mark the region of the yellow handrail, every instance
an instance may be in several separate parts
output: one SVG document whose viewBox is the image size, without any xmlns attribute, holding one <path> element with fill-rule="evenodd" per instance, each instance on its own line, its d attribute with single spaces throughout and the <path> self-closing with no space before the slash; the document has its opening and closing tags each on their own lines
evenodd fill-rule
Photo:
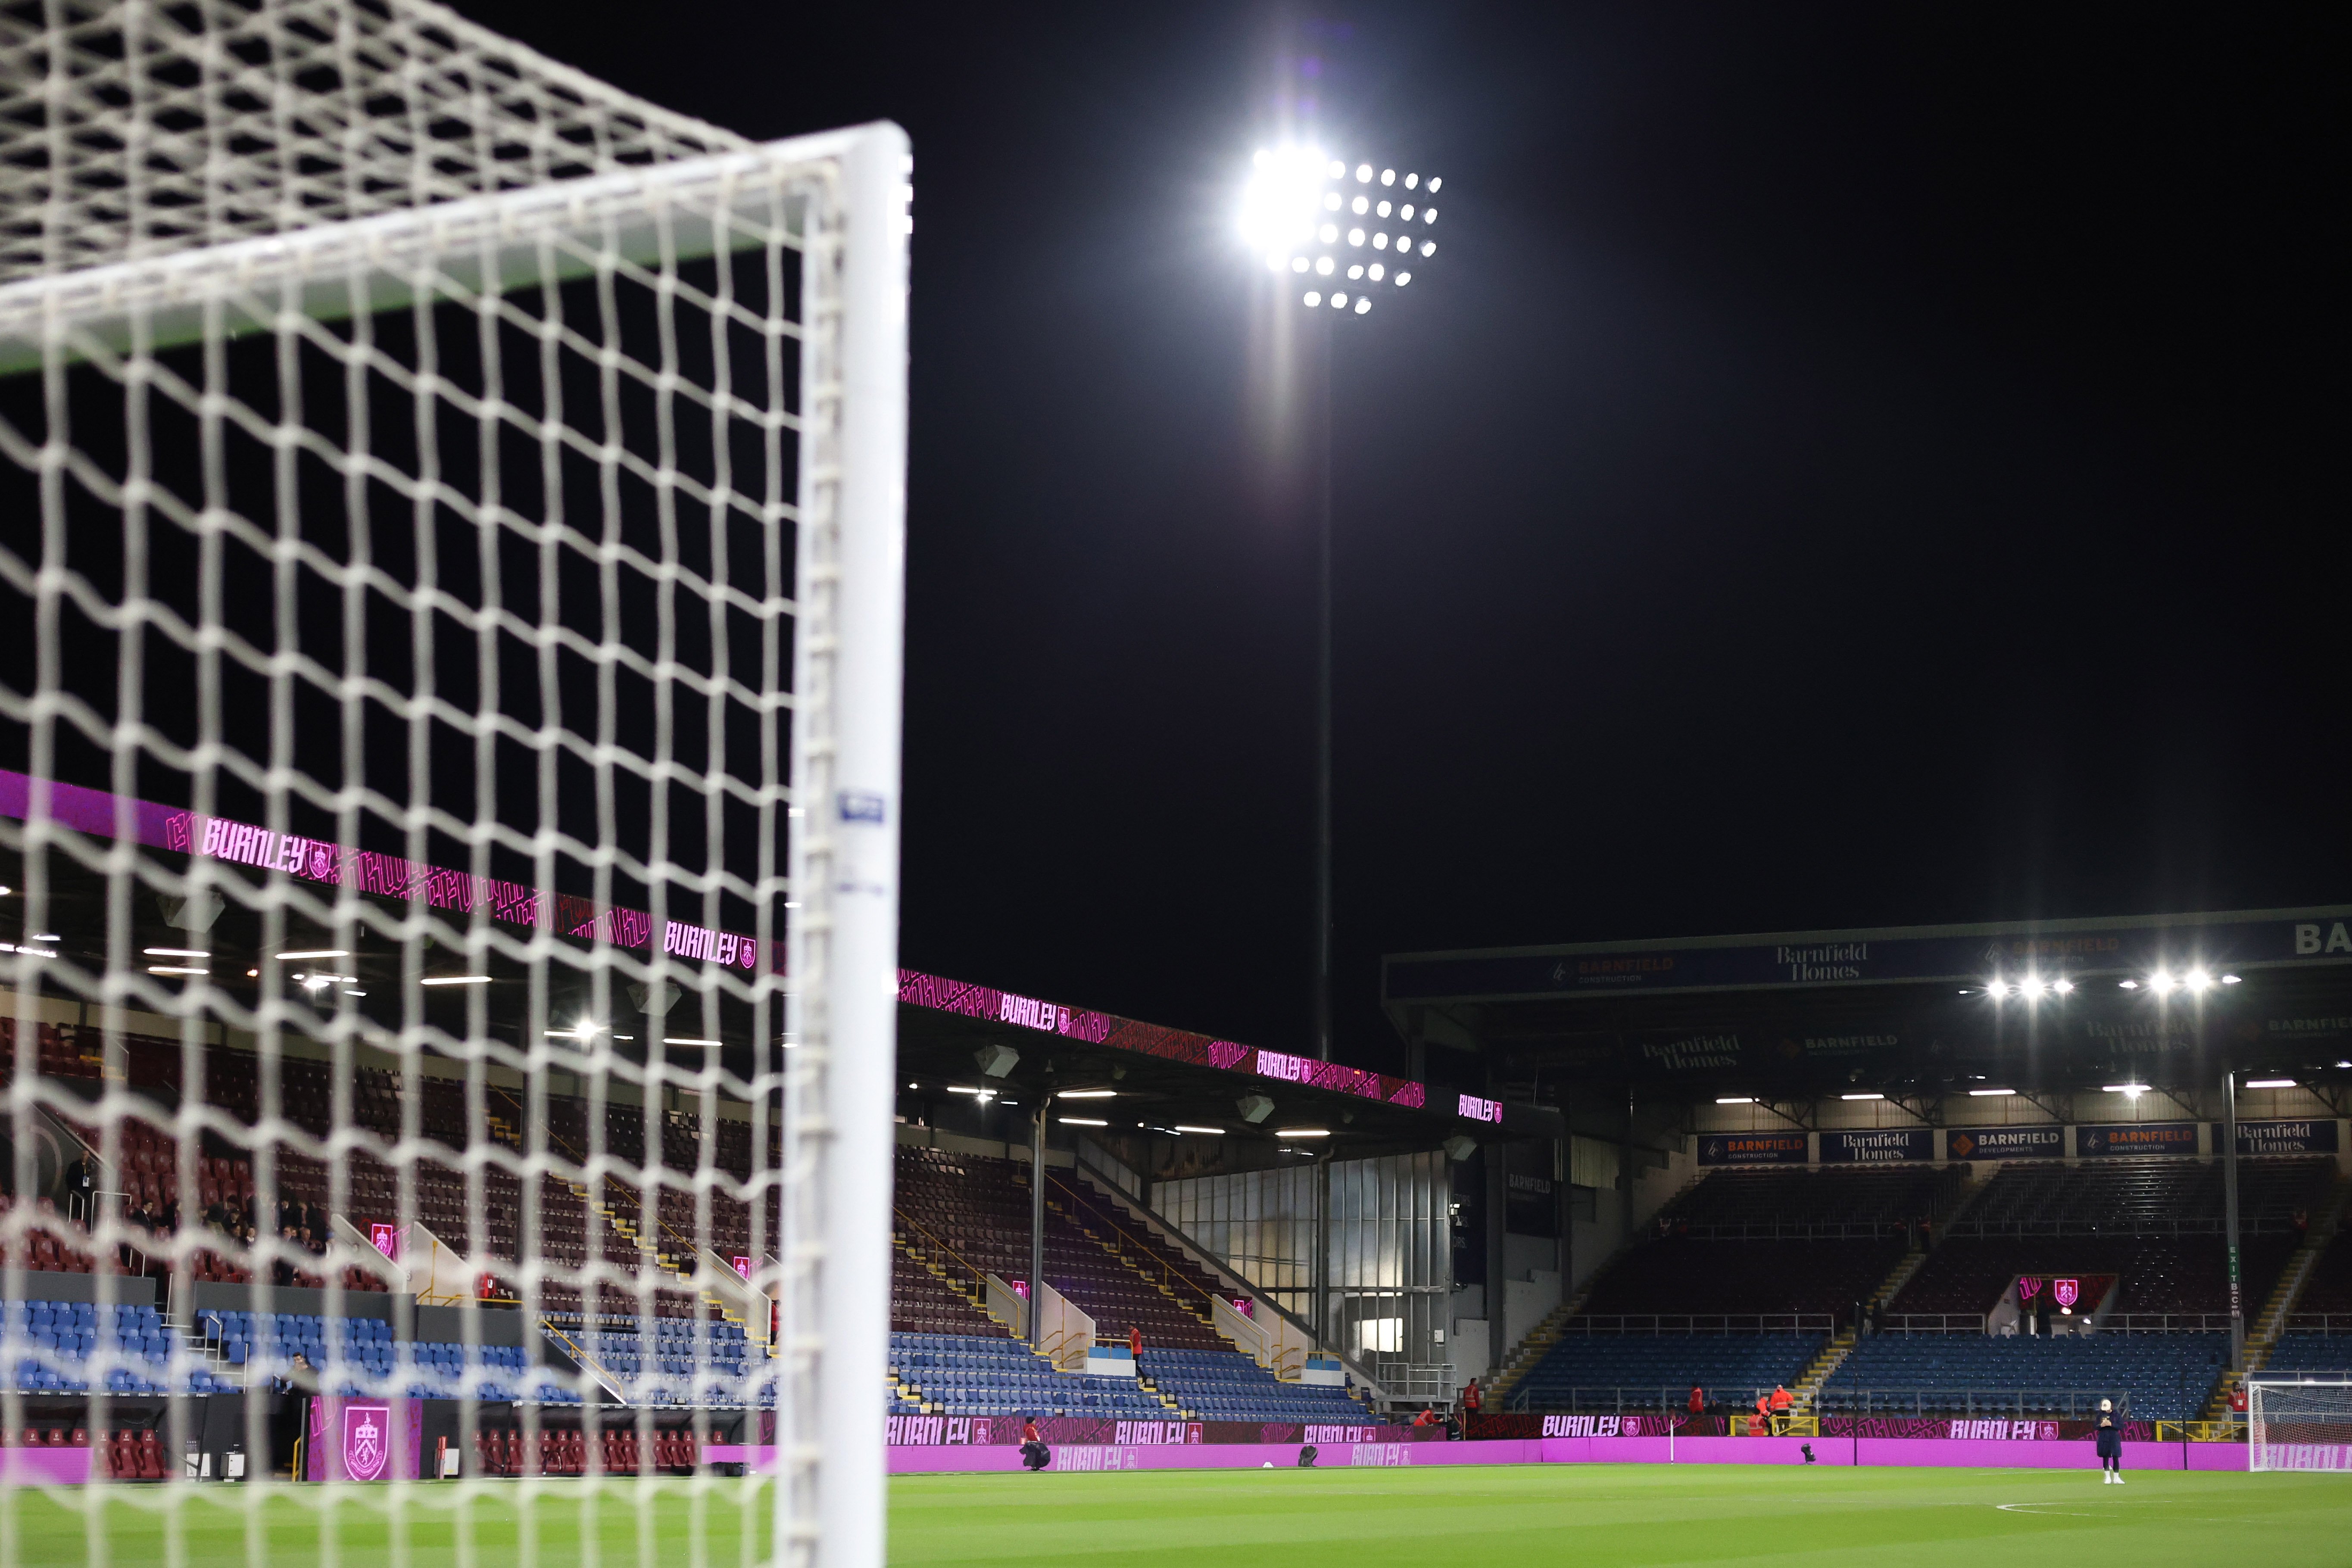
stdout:
<svg viewBox="0 0 2352 1568">
<path fill-rule="evenodd" d="M 1150 1259 L 1160 1268 L 1167 1279 L 1185 1286 L 1203 1297 L 1204 1302 L 1214 1299 L 1213 1294 L 1176 1271 L 1173 1267 L 1159 1257 L 1157 1248 L 1131 1235 L 1113 1221 L 1104 1219 L 1104 1223 L 1116 1235 L 1136 1246 Z M 1082 1198 L 1086 1195 L 1049 1171 L 1048 1179 L 1076 1197 Z"/>
<path fill-rule="evenodd" d="M 973 1280 L 985 1289 L 988 1274 L 964 1258 L 910 1215 L 901 1207 L 893 1204 L 893 1214 L 932 1245 L 960 1264 L 971 1274 Z"/>
</svg>

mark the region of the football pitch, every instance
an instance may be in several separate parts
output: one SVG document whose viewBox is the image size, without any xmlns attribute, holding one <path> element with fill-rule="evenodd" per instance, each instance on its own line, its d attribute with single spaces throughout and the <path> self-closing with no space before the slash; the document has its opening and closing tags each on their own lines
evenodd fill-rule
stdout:
<svg viewBox="0 0 2352 1568">
<path fill-rule="evenodd" d="M 2035 1560 L 2149 1568 L 2252 1562 L 2263 1568 L 2337 1568 L 2352 1560 L 2352 1476 L 2139 1473 L 2123 1489 L 2101 1486 L 2087 1465 L 2082 1471 L 1589 1466 L 908 1477 L 892 1482 L 890 1562 L 898 1565 L 1166 1564 L 1168 1568 L 1364 1568 L 1364 1564 L 1491 1563 L 1583 1568 L 1730 1563 L 1981 1567 L 1990 1561 Z M 404 1563 L 616 1568 L 643 1563 L 731 1568 L 761 1561 L 768 1539 L 762 1505 L 746 1521 L 740 1485 L 614 1484 L 593 1498 L 574 1482 L 415 1489 L 395 1510 L 388 1489 L 309 1488 L 275 1497 L 252 1518 L 224 1488 L 193 1493 L 169 1529 L 158 1489 L 112 1493 L 87 1518 L 74 1494 L 18 1493 L 0 1527 L 0 1558 L 10 1563 L 208 1566 L 326 1562 L 351 1568 Z"/>
</svg>

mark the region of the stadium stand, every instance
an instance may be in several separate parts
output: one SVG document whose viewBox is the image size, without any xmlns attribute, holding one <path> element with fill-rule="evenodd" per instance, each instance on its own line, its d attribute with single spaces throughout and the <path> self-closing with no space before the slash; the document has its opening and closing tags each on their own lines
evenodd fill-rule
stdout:
<svg viewBox="0 0 2352 1568">
<path fill-rule="evenodd" d="M 1590 1289 L 1582 1311 L 1588 1317 L 1706 1315 L 1849 1317 L 1853 1302 L 1866 1298 L 1906 1253 L 1899 1235 L 1858 1241 L 1794 1240 L 1712 1240 L 1675 1236 L 1632 1248 Z"/>
<path fill-rule="evenodd" d="M 1865 1338 L 1821 1393 L 1819 1407 L 1829 1413 L 1915 1414 L 2012 1413 L 2021 1416 L 2087 1415 L 2098 1397 L 2128 1397 L 2128 1412 L 2134 1419 L 2178 1421 L 2193 1418 L 2228 1361 L 2229 1339 L 2224 1333 L 2111 1334 L 2042 1337 L 1884 1334 Z"/>
<path fill-rule="evenodd" d="M 2323 1373 L 2352 1377 L 2352 1333 L 2291 1332 L 2280 1338 L 2258 1375 Z"/>
<path fill-rule="evenodd" d="M 1710 1403 L 1724 1402 L 1745 1407 L 1759 1391 L 1780 1384 L 1793 1386 L 1827 1336 L 1816 1333 L 1675 1334 L 1579 1335 L 1559 1340 L 1513 1389 L 1512 1408 L 1543 1411 L 1594 1411 L 1680 1409 L 1694 1384 L 1704 1389 Z"/>
<path fill-rule="evenodd" d="M 1174 1411 L 1132 1378 L 1088 1376 L 1063 1372 L 1020 1342 L 1005 1339 L 893 1332 L 890 1341 L 890 1371 L 896 1402 L 914 1405 L 920 1413 L 963 1416 L 1003 1415 L 1091 1415 L 1121 1418 L 1171 1419 Z"/>
<path fill-rule="evenodd" d="M 1808 1170 L 1714 1171 L 1663 1207 L 1655 1223 L 1659 1235 L 1733 1239 L 1749 1237 L 1863 1236 L 1902 1229 L 1941 1211 L 1964 1173 L 1918 1168 L 1881 1168 L 1850 1171 Z"/>
<path fill-rule="evenodd" d="M 1144 1373 L 1160 1392 L 1171 1397 L 1190 1415 L 1213 1420 L 1279 1422 L 1361 1422 L 1369 1418 L 1362 1404 L 1337 1386 L 1286 1384 L 1249 1358 L 1231 1352 L 1146 1349 L 1140 1365 Z"/>
<path fill-rule="evenodd" d="M 2170 1159 L 2115 1159 L 2067 1166 L 2048 1162 L 2008 1163 L 2000 1167 L 1974 1203 L 1950 1227 L 1952 1237 L 2220 1234 L 2224 1226 L 2224 1177 L 2219 1162 Z M 2242 1235 L 2290 1234 L 2297 1210 L 2307 1212 L 2324 1201 L 2334 1178 L 2334 1161 L 2305 1158 L 2250 1158 L 2240 1161 L 2240 1226 Z"/>
<path fill-rule="evenodd" d="M 1934 1250 L 1918 1272 L 1888 1306 L 1889 1316 L 1988 1313 L 2020 1274 L 2116 1275 L 2118 1283 L 2111 1310 L 2135 1318 L 2227 1313 L 2226 1245 L 2221 1237 L 2083 1235 L 2067 1237 L 1954 1237 Z M 2258 1302 L 2266 1297 L 2296 1246 L 2291 1234 L 2246 1237 L 2241 1251 L 2247 1299 Z"/>
</svg>

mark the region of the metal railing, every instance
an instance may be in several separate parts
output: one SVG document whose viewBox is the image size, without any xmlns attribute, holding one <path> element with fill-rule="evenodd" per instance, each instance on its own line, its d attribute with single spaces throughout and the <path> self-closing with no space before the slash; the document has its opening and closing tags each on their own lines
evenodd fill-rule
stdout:
<svg viewBox="0 0 2352 1568">
<path fill-rule="evenodd" d="M 1713 1240 L 1783 1239 L 1870 1239 L 1904 1237 L 1912 1227 L 1903 1221 L 1832 1221 L 1811 1222 L 1687 1223 L 1675 1221 L 1652 1237 L 1658 1240 L 1680 1238 Z"/>
<path fill-rule="evenodd" d="M 1950 1314 L 1906 1313 L 1883 1315 L 1876 1320 L 1875 1331 L 1919 1334 L 1985 1333 L 1987 1325 L 1987 1314 Z"/>
<path fill-rule="evenodd" d="M 1564 1320 L 1558 1332 L 1561 1336 L 1688 1334 L 1742 1335 L 1769 1333 L 1832 1333 L 1836 1323 L 1832 1314 L 1790 1313 L 1739 1314 L 1581 1314 Z"/>
<path fill-rule="evenodd" d="M 1816 1408 L 1824 1414 L 2088 1419 L 2097 1415 L 2101 1399 L 2113 1399 L 2117 1417 L 2129 1415 L 2130 1394 L 2124 1391 L 2022 1389 L 1873 1388 L 1852 1389 L 1833 1384 L 1822 1389 L 1814 1401 Z"/>
<path fill-rule="evenodd" d="M 2068 1216 L 2046 1219 L 1980 1217 L 1974 1213 L 1950 1223 L 1948 1237 L 1989 1237 L 2120 1236 L 2195 1236 L 2224 1234 L 2225 1222 L 2220 1215 L 2181 1215 Z M 2279 1216 L 2245 1215 L 2240 1223 L 2241 1235 L 2281 1234 L 2293 1229 L 2290 1221 Z"/>
<path fill-rule="evenodd" d="M 2155 1424 L 2156 1440 L 2159 1442 L 2244 1442 L 2247 1436 L 2247 1426 L 2243 1416 L 2217 1421 L 2203 1420 L 2181 1422 L 2159 1421 Z"/>
<path fill-rule="evenodd" d="M 2227 1331 L 2231 1326 L 2231 1317 L 2225 1313 L 2114 1313 L 2097 1324 L 2098 1332 L 2169 1333 L 2200 1331 Z"/>
<path fill-rule="evenodd" d="M 2328 1334 L 2352 1334 L 2352 1313 L 2308 1312 L 2287 1313 L 2283 1331 Z"/>
<path fill-rule="evenodd" d="M 1511 1396 L 1507 1407 L 1511 1412 L 1594 1413 L 1687 1415 L 1691 1384 L 1648 1386 L 1580 1386 L 1533 1385 L 1523 1384 Z M 1722 1388 L 1706 1390 L 1707 1409 L 1701 1417 L 1740 1422 L 1752 1413 L 1756 1400 L 1773 1392 L 1770 1384 L 1751 1389 Z"/>
</svg>

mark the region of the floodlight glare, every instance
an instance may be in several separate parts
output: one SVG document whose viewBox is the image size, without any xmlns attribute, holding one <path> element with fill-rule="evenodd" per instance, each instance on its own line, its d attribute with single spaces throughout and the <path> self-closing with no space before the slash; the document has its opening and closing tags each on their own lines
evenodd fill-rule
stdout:
<svg viewBox="0 0 2352 1568">
<path fill-rule="evenodd" d="M 1181 1124 L 1177 1124 L 1170 1130 L 1178 1133 L 1219 1136 L 1223 1135 L 1224 1129 Z"/>
<path fill-rule="evenodd" d="M 2118 982 L 2119 989 L 2133 990 L 2138 988 L 2138 982 L 2128 978 Z"/>
<path fill-rule="evenodd" d="M 2202 968 L 2189 970 L 2184 977 L 2184 984 L 2188 989 L 2193 993 L 2200 993 L 2210 988 L 2214 983 L 2211 978 Z"/>
<path fill-rule="evenodd" d="M 1315 269 L 1318 275 L 1328 276 L 1333 272 L 1335 265 L 1334 258 L 1328 256 L 1317 258 Z"/>
<path fill-rule="evenodd" d="M 2119 1093 L 2130 1099 L 2135 1099 L 2149 1090 L 2149 1086 L 2138 1083 L 2102 1085 L 2102 1092 Z"/>
<path fill-rule="evenodd" d="M 1292 258 L 1291 265 L 1292 270 L 1297 273 L 1304 273 L 1308 269 L 1310 263 L 1308 258 L 1303 256 Z"/>
<path fill-rule="evenodd" d="M 1281 252 L 1274 252 L 1268 254 L 1267 262 L 1270 270 L 1279 271 L 1283 268 L 1286 258 Z"/>
<path fill-rule="evenodd" d="M 1388 217 L 1391 211 L 1391 204 L 1384 200 L 1378 204 L 1375 209 L 1376 215 L 1382 218 Z"/>
<path fill-rule="evenodd" d="M 1383 169 L 1381 174 L 1381 184 L 1384 186 L 1389 186 L 1394 184 L 1396 178 L 1396 172 L 1392 169 Z"/>
<path fill-rule="evenodd" d="M 1341 195 L 1336 192 L 1326 194 L 1322 204 L 1327 211 L 1337 211 L 1340 209 L 1342 203 Z"/>
<path fill-rule="evenodd" d="M 1989 983 L 1986 987 L 1987 994 L 1997 999 L 2005 998 L 2010 993 L 2011 987 L 2006 982 L 1996 979 Z"/>
<path fill-rule="evenodd" d="M 1841 1100 L 1851 1101 L 1870 1101 L 1882 1100 L 1885 1098 L 1883 1093 L 1866 1092 L 1864 1093 L 1847 1093 L 1840 1095 Z"/>
<path fill-rule="evenodd" d="M 1365 268 L 1360 263 L 1349 267 L 1348 276 L 1351 280 L 1362 279 L 1365 273 Z"/>
<path fill-rule="evenodd" d="M 1415 209 L 1412 204 L 1407 203 L 1401 207 L 1399 215 L 1402 219 L 1410 222 L 1414 216 Z"/>
<path fill-rule="evenodd" d="M 2297 1087 L 2296 1080 L 2290 1079 L 2249 1079 L 2244 1085 L 2249 1089 L 2286 1089 Z"/>
<path fill-rule="evenodd" d="M 1356 172 L 1356 177 L 1359 183 L 1369 183 L 1372 177 L 1373 172 L 1370 164 L 1366 163 L 1359 166 Z"/>
<path fill-rule="evenodd" d="M 1443 181 L 1438 177 L 1432 176 L 1427 183 L 1427 189 L 1432 194 L 1435 194 L 1440 188 Z"/>
<path fill-rule="evenodd" d="M 1368 197 L 1360 195 L 1356 197 L 1351 205 L 1351 211 L 1360 216 L 1370 211 L 1370 201 Z"/>
<path fill-rule="evenodd" d="M 1330 303 L 1334 309 L 1344 309 L 1348 301 L 1348 297 L 1344 292 L 1335 291 L 1330 298 Z"/>
<path fill-rule="evenodd" d="M 1433 225 L 1437 216 L 1434 207 L 1424 207 L 1423 211 L 1423 220 L 1425 226 Z"/>
<path fill-rule="evenodd" d="M 1376 234 L 1373 240 L 1375 249 L 1386 249 L 1389 243 L 1389 237 L 1384 231 Z"/>
<path fill-rule="evenodd" d="M 1433 241 L 1424 241 L 1421 247 L 1421 253 L 1424 258 L 1433 257 L 1436 247 Z"/>
<path fill-rule="evenodd" d="M 1335 179 L 1344 177 L 1346 167 L 1344 161 L 1334 159 L 1329 162 L 1326 171 L 1328 177 Z"/>
<path fill-rule="evenodd" d="M 2008 1088 L 1985 1088 L 1968 1090 L 1970 1097 L 1979 1098 L 2012 1096 L 2015 1091 Z"/>
<path fill-rule="evenodd" d="M 2175 986 L 2176 983 L 2168 972 L 2159 970 L 2150 976 L 2150 986 L 2159 994 L 2168 994 Z"/>
<path fill-rule="evenodd" d="M 1370 266 L 1368 274 L 1371 280 L 1379 281 L 1383 278 L 1385 269 L 1381 263 L 1375 262 Z"/>
<path fill-rule="evenodd" d="M 2046 986 L 2037 976 L 2029 976 L 2019 983 L 2018 988 L 2022 994 L 2029 998 L 2037 998 L 2045 994 Z"/>
<path fill-rule="evenodd" d="M 2074 987 L 2073 983 L 2069 980 L 2062 977 L 2052 984 L 2051 988 L 2053 992 L 2062 995 L 2071 994 Z"/>
<path fill-rule="evenodd" d="M 1339 234 L 1339 230 L 1336 225 L 1325 223 L 1318 232 L 1318 237 L 1323 243 L 1336 243 Z"/>
<path fill-rule="evenodd" d="M 1310 290 L 1303 295 L 1303 303 L 1308 307 L 1318 307 L 1321 303 L 1321 296 L 1319 291 Z"/>
<path fill-rule="evenodd" d="M 1360 227 L 1355 227 L 1349 231 L 1348 239 L 1350 246 L 1360 247 L 1365 243 L 1365 230 Z"/>
<path fill-rule="evenodd" d="M 2242 983 L 2239 975 L 2226 973 L 2220 977 L 2222 984 L 2234 984 Z"/>
<path fill-rule="evenodd" d="M 1368 297 L 1359 296 L 1354 308 L 1355 312 L 1360 315 L 1368 312 L 1370 308 L 1370 301 Z"/>
<path fill-rule="evenodd" d="M 1396 274 L 1394 281 L 1397 287 L 1403 287 L 1411 281 L 1412 274 L 1408 271 L 1401 271 Z"/>
<path fill-rule="evenodd" d="M 1243 193 L 1240 228 L 1244 239 L 1255 248 L 1271 250 L 1300 242 L 1310 233 L 1325 180 L 1320 153 L 1295 148 L 1259 153 L 1254 161 L 1255 168 Z"/>
<path fill-rule="evenodd" d="M 1718 1097 L 1715 1102 L 1719 1105 L 1745 1105 L 1757 1103 L 1753 1097 Z"/>
</svg>

